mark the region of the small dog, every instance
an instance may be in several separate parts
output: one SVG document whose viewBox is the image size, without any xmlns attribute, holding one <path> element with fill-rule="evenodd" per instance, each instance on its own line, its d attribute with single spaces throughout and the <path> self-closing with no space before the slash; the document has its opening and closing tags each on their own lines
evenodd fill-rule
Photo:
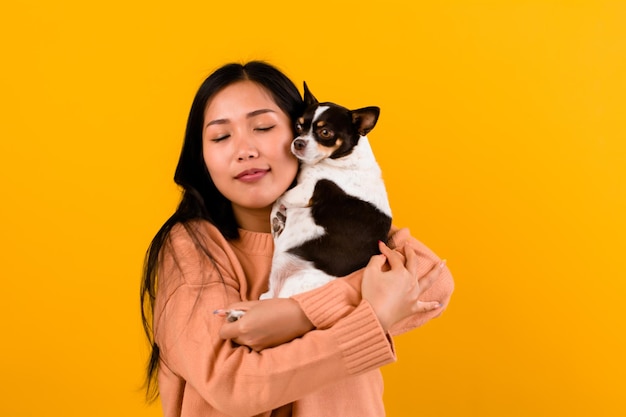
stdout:
<svg viewBox="0 0 626 417">
<path fill-rule="evenodd" d="M 275 245 L 268 291 L 262 295 L 261 299 L 276 297 L 286 298 L 294 294 L 316 288 L 338 277 L 347 275 L 365 266 L 372 256 L 379 253 L 378 240 L 386 243 L 391 224 L 391 211 L 381 173 L 366 136 L 376 125 L 381 110 L 377 107 L 368 107 L 352 110 L 330 102 L 319 103 L 304 82 L 304 100 L 306 107 L 304 115 L 297 121 L 296 132 L 299 136 L 292 141 L 291 150 L 301 163 L 296 185 L 281 196 L 274 206 L 271 214 L 272 230 Z"/>
</svg>

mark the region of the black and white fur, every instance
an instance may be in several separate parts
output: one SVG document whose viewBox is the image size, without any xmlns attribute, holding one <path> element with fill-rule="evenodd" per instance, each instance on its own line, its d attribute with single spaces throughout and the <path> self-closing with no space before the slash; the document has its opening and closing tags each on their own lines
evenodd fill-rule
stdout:
<svg viewBox="0 0 626 417">
<path fill-rule="evenodd" d="M 296 125 L 297 136 L 292 143 L 291 150 L 301 162 L 297 185 L 282 195 L 273 207 L 271 217 L 275 245 L 268 291 L 260 298 L 286 297 L 318 287 L 340 276 L 344 276 L 365 266 L 373 255 L 379 253 L 378 241 L 386 242 L 391 224 L 391 212 L 381 172 L 366 136 L 375 127 L 379 114 L 379 107 L 368 107 L 352 110 L 329 102 L 319 103 L 304 82 L 304 99 L 307 109 Z"/>
</svg>

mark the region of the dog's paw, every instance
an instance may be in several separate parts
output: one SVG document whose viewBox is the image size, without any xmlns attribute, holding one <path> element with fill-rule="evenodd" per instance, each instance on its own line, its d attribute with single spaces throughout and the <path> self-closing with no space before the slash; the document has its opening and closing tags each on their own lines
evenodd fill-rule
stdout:
<svg viewBox="0 0 626 417">
<path fill-rule="evenodd" d="M 271 290 L 267 292 L 260 295 L 259 300 L 265 300 L 273 298 L 273 293 Z"/>
<path fill-rule="evenodd" d="M 245 313 L 244 311 L 240 310 L 230 310 L 227 315 L 226 318 L 228 322 L 233 322 L 239 320 Z"/>
<path fill-rule="evenodd" d="M 274 237 L 274 238 L 279 237 L 282 232 L 284 228 L 284 220 L 280 220 L 279 217 L 276 217 L 272 219 L 272 233 Z"/>
<path fill-rule="evenodd" d="M 286 220 L 286 209 L 284 205 L 281 205 L 275 215 L 272 219 L 272 233 L 275 238 L 281 234 L 284 229 Z"/>
</svg>

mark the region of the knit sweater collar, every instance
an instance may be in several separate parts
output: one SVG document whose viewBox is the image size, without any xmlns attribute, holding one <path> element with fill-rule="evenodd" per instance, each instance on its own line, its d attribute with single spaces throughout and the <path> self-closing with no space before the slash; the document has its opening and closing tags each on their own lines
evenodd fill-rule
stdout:
<svg viewBox="0 0 626 417">
<path fill-rule="evenodd" d="M 242 229 L 239 229 L 239 239 L 232 241 L 233 245 L 243 252 L 254 255 L 271 255 L 274 247 L 272 233 L 267 233 L 255 232 Z"/>
</svg>

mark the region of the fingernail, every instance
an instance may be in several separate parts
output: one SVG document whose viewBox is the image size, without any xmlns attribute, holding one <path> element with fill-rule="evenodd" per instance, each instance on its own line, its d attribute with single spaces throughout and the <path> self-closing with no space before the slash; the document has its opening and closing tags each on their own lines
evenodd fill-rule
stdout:
<svg viewBox="0 0 626 417">
<path fill-rule="evenodd" d="M 213 314 L 220 315 L 225 315 L 226 313 L 226 311 L 222 309 L 218 309 L 213 311 Z"/>
<path fill-rule="evenodd" d="M 446 266 L 447 262 L 447 261 L 448 260 L 445 259 L 441 260 L 438 266 L 440 267 L 438 268 L 444 268 Z"/>
</svg>

